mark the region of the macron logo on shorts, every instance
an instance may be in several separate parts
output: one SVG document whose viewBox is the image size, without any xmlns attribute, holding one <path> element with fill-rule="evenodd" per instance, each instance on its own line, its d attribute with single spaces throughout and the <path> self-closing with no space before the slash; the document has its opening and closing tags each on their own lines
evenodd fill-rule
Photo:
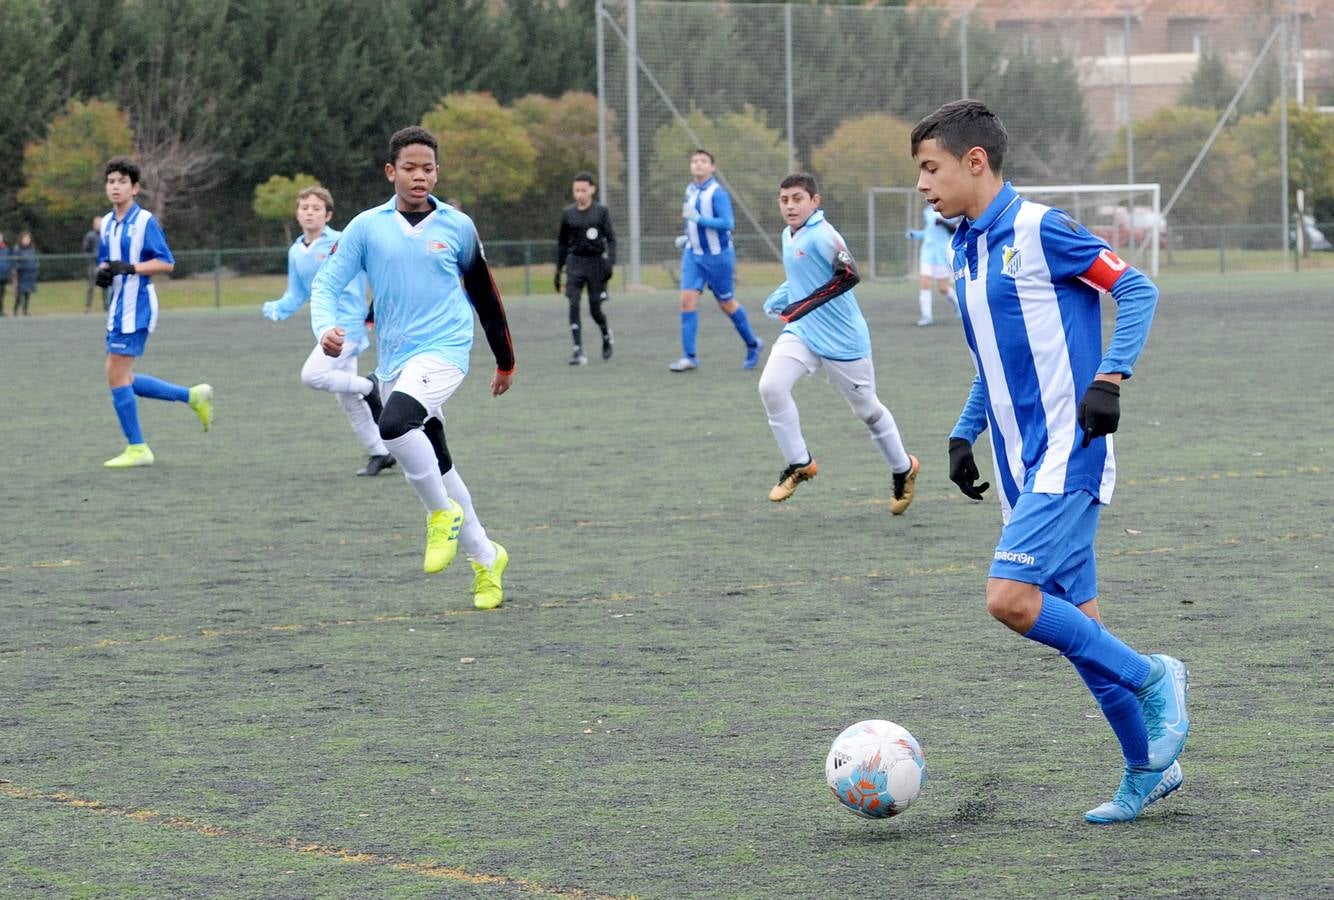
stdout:
<svg viewBox="0 0 1334 900">
<path fill-rule="evenodd" d="M 997 550 L 994 554 L 994 559 L 998 561 L 1012 562 L 1027 565 L 1032 565 L 1036 562 L 1035 557 L 1029 554 L 1018 552 Z"/>
</svg>

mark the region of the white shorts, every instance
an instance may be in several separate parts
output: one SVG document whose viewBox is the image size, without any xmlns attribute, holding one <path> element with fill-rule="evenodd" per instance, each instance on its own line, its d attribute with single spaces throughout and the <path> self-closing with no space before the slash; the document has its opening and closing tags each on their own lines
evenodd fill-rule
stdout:
<svg viewBox="0 0 1334 900">
<path fill-rule="evenodd" d="M 423 406 L 428 415 L 444 420 L 443 406 L 464 380 L 465 373 L 455 365 L 438 356 L 423 353 L 408 360 L 395 380 L 381 383 L 381 397 L 386 400 L 392 392 L 398 391 L 410 396 Z"/>
<path fill-rule="evenodd" d="M 952 280 L 953 274 L 949 266 L 944 264 L 934 264 L 922 263 L 920 269 L 921 275 L 939 280 Z"/>
<path fill-rule="evenodd" d="M 829 381 L 844 395 L 865 393 L 873 395 L 875 391 L 875 379 L 873 359 L 869 356 L 849 361 L 832 360 L 818 356 L 797 336 L 790 332 L 783 332 L 770 350 L 770 358 L 779 357 L 791 359 L 805 366 L 808 377 L 823 368 Z"/>
</svg>

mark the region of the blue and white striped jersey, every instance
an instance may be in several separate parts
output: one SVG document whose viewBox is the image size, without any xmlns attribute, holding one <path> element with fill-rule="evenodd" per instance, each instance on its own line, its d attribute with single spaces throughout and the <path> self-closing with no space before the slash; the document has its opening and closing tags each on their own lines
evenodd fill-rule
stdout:
<svg viewBox="0 0 1334 900">
<path fill-rule="evenodd" d="M 113 261 L 122 261 L 136 264 L 151 260 L 160 260 L 175 264 L 160 224 L 154 216 L 136 203 L 132 203 L 122 219 L 116 219 L 115 209 L 103 216 L 98 251 L 98 264 Z M 144 329 L 154 332 L 158 316 L 158 301 L 155 289 L 149 276 L 130 274 L 115 276 L 109 291 L 109 306 L 106 327 L 108 332 L 132 333 Z"/>
<path fill-rule="evenodd" d="M 297 239 L 288 250 L 288 280 L 286 292 L 276 301 L 285 318 L 296 312 L 310 299 L 312 283 L 317 272 L 340 237 L 342 232 L 326 226 L 322 233 L 308 245 L 304 243 L 304 236 Z M 367 307 L 364 275 L 359 275 L 349 282 L 338 297 L 335 315 L 339 323 L 347 322 L 355 324 L 342 326 L 347 330 L 346 342 L 362 351 L 370 344 L 364 320 Z M 314 327 L 312 314 L 312 328 L 318 338 L 323 331 Z"/>
<path fill-rule="evenodd" d="M 480 244 L 472 219 L 432 196 L 435 211 L 413 226 L 396 210 L 397 197 L 357 215 L 347 226 L 315 276 L 311 289 L 312 327 L 318 337 L 336 325 L 351 333 L 363 316 L 344 313 L 338 300 L 348 284 L 364 270 L 369 280 L 374 302 L 378 360 L 377 375 L 384 381 L 395 379 L 408 359 L 424 353 L 437 355 L 467 373 L 474 334 L 473 309 L 462 282 L 463 274 L 478 256 Z"/>
<path fill-rule="evenodd" d="M 809 296 L 833 278 L 835 257 L 848 249 L 841 236 L 826 219 L 823 210 L 816 210 L 795 234 L 789 226 L 782 234 L 783 261 L 786 280 L 780 291 L 786 289 L 786 298 L 776 305 L 778 309 Z M 783 331 L 795 334 L 819 357 L 846 362 L 871 356 L 869 329 L 852 290 L 847 290 L 800 318 L 786 325 Z"/>
<path fill-rule="evenodd" d="M 691 181 L 686 188 L 685 201 L 701 213 L 698 221 L 685 220 L 688 248 L 698 255 L 718 255 L 724 253 L 731 245 L 730 232 L 736 227 L 729 193 L 715 178 L 711 177 L 701 185 Z"/>
<path fill-rule="evenodd" d="M 954 277 L 962 308 L 965 334 L 978 374 L 953 436 L 973 441 L 989 423 L 1002 505 L 1006 517 L 1021 492 L 1060 494 L 1084 490 L 1109 503 L 1116 482 L 1112 436 L 1095 440 L 1085 449 L 1077 419 L 1077 404 L 1098 372 L 1118 372 L 1128 377 L 1145 341 L 1157 299 L 1157 290 L 1147 278 L 1114 255 L 1105 243 L 1061 211 L 1022 199 L 1007 182 L 981 216 L 960 226 L 952 240 Z M 1116 329 L 1107 353 L 1103 353 L 1100 291 L 1111 291 L 1118 304 Z"/>
</svg>

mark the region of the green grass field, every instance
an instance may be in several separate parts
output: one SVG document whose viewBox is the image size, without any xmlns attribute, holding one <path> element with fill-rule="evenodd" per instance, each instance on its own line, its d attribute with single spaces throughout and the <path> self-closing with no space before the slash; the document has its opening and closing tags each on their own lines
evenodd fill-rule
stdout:
<svg viewBox="0 0 1334 900">
<path fill-rule="evenodd" d="M 473 374 L 449 405 L 449 443 L 488 529 L 512 554 L 502 610 L 474 612 L 466 561 L 432 578 L 420 574 L 423 510 L 396 469 L 375 480 L 352 477 L 364 458 L 333 398 L 303 388 L 297 374 L 312 341 L 305 319 L 267 323 L 254 307 L 179 309 L 171 295 L 140 372 L 217 387 L 217 424 L 205 435 L 187 408 L 145 400 L 140 413 L 158 465 L 113 473 L 99 465 L 124 445 L 104 386 L 101 317 L 70 313 L 0 320 L 6 372 L 0 439 L 10 471 L 0 486 L 0 897 L 881 897 L 1309 897 L 1334 893 L 1334 641 L 1329 630 L 1334 431 L 1324 365 L 1334 328 L 1334 276 L 1167 278 L 1151 344 L 1124 395 L 1117 500 L 1104 514 L 1099 544 L 1103 610 L 1110 625 L 1139 648 L 1177 653 L 1191 665 L 1193 726 L 1182 789 L 1130 827 L 1090 828 L 1080 816 L 1115 788 L 1121 761 L 1110 731 L 1067 662 L 988 619 L 982 590 L 1000 519 L 994 502 L 969 504 L 946 479 L 945 443 L 972 374 L 957 328 L 915 329 L 915 288 L 874 284 L 858 290 L 872 327 L 881 392 L 925 468 L 910 512 L 890 518 L 888 474 L 862 428 L 822 377 L 801 384 L 797 399 L 821 475 L 783 506 L 764 499 L 782 465 L 731 325 L 713 309 L 703 311 L 700 371 L 675 376 L 677 303 L 670 291 L 618 295 L 608 309 L 617 338 L 615 360 L 568 368 L 564 301 L 548 294 L 509 302 L 520 370 L 511 394 L 489 398 L 484 341 Z M 931 781 L 904 816 L 874 824 L 842 811 L 823 784 L 823 756 L 842 727 L 871 716 L 904 723 L 924 744 Z M 750 280 L 744 293 L 763 336 L 777 335 L 755 304 L 769 286 Z"/>
</svg>

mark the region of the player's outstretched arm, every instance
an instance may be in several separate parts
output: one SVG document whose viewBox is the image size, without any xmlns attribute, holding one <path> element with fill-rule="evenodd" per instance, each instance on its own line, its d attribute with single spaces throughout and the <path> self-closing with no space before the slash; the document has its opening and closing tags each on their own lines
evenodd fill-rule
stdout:
<svg viewBox="0 0 1334 900">
<path fill-rule="evenodd" d="M 289 249 L 288 277 L 286 290 L 282 296 L 276 300 L 268 301 L 261 306 L 264 317 L 273 321 L 282 321 L 288 318 L 304 305 L 309 295 L 307 288 L 302 282 L 294 259 Z"/>
<path fill-rule="evenodd" d="M 784 308 L 779 316 L 782 320 L 789 323 L 796 321 L 833 299 L 853 288 L 861 280 L 851 254 L 845 249 L 841 249 L 836 252 L 832 261 L 833 274 L 830 280 L 806 297 Z"/>
<path fill-rule="evenodd" d="M 323 335 L 335 326 L 355 326 L 361 323 L 339 323 L 337 319 L 338 298 L 350 282 L 362 271 L 364 263 L 364 227 L 360 216 L 352 220 L 331 248 L 328 256 L 320 266 L 310 286 L 311 324 L 314 334 Z M 326 354 L 330 350 L 325 346 Z"/>
</svg>

